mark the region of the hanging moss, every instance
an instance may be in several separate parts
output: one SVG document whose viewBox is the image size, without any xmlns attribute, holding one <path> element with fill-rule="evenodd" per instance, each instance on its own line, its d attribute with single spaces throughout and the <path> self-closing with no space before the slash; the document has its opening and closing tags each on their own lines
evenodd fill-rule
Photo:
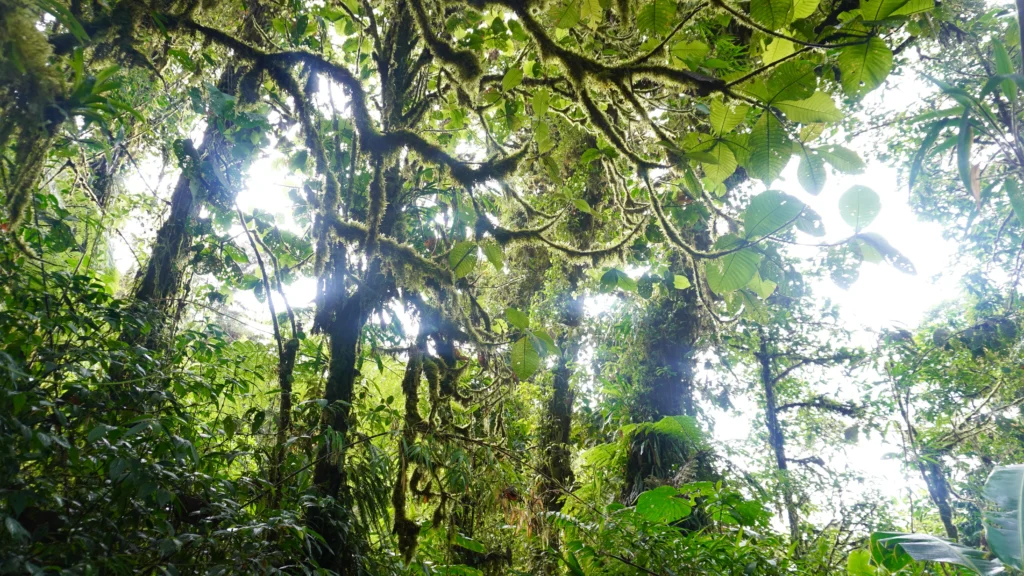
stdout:
<svg viewBox="0 0 1024 576">
<path fill-rule="evenodd" d="M 454 48 L 446 42 L 440 40 L 434 32 L 421 0 L 410 0 L 409 4 L 412 8 L 416 23 L 425 42 L 435 57 L 455 69 L 464 86 L 469 87 L 479 78 L 483 71 L 481 66 L 474 52 L 469 50 L 461 50 Z"/>
<path fill-rule="evenodd" d="M 15 234 L 29 213 L 36 186 L 42 174 L 51 139 L 64 117 L 56 103 L 62 91 L 62 82 L 56 71 L 49 65 L 52 49 L 46 38 L 35 26 L 35 19 L 22 3 L 12 0 L 0 0 L 0 77 L 5 79 L 0 88 L 0 108 L 5 118 L 3 141 L 16 140 L 13 168 L 4 191 L 7 214 L 7 229 L 15 239 L 15 243 L 25 249 Z"/>
</svg>

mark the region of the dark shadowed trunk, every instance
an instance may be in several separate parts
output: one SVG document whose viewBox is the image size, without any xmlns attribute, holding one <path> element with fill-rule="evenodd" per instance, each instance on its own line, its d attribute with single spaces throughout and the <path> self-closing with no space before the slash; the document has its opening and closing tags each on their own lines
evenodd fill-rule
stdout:
<svg viewBox="0 0 1024 576">
<path fill-rule="evenodd" d="M 650 422 L 673 416 L 695 416 L 695 365 L 698 341 L 704 324 L 695 290 L 690 288 L 684 290 L 674 290 L 651 298 L 634 330 L 636 337 L 632 376 L 638 393 L 633 419 L 637 422 Z M 677 483 L 714 477 L 708 455 L 658 434 L 637 434 L 630 445 L 621 500 L 628 505 L 632 504 L 639 494 L 650 487 L 670 479 Z M 675 274 L 684 274 L 686 268 L 678 256 L 673 256 L 671 268 Z"/>
<path fill-rule="evenodd" d="M 226 190 L 212 176 L 211 170 L 204 170 L 202 166 L 220 162 L 222 166 L 239 163 L 240 159 L 231 154 L 230 144 L 224 135 L 224 126 L 210 118 L 198 149 L 191 140 L 182 140 L 175 150 L 183 169 L 170 197 L 168 216 L 157 232 L 150 258 L 145 268 L 139 271 L 134 295 L 135 300 L 148 306 L 155 314 L 156 329 L 149 333 L 148 344 L 154 344 L 160 333 L 159 325 L 177 300 L 184 269 L 191 246 L 200 209 L 213 193 L 220 194 L 223 206 L 231 206 L 236 190 Z M 240 30 L 242 39 L 258 46 L 262 40 L 260 28 L 268 19 L 267 9 L 255 0 L 245 0 L 246 10 Z M 225 94 L 235 97 L 239 81 L 251 69 L 230 58 L 218 80 L 216 89 Z M 141 335 L 126 333 L 121 336 L 126 342 L 137 343 Z"/>
<path fill-rule="evenodd" d="M 785 437 L 780 423 L 778 419 L 778 406 L 775 394 L 776 379 L 772 370 L 772 364 L 773 358 L 769 352 L 766 342 L 762 334 L 759 351 L 755 354 L 760 366 L 760 378 L 765 399 L 765 421 L 769 437 L 769 443 L 773 452 L 780 482 L 790 531 L 791 542 L 799 546 L 801 539 L 799 525 L 799 512 L 794 497 L 785 449 Z"/>
<path fill-rule="evenodd" d="M 360 550 L 364 544 L 354 533 L 351 497 L 346 487 L 345 450 L 349 434 L 349 417 L 355 383 L 361 334 L 370 314 L 395 295 L 394 279 L 383 270 L 380 255 L 375 252 L 376 234 L 392 236 L 403 209 L 400 196 L 403 192 L 404 177 L 400 164 L 403 160 L 374 153 L 370 156 L 373 175 L 366 219 L 370 233 L 365 243 L 367 262 L 365 270 L 354 293 L 348 294 L 348 277 L 355 278 L 356 265 L 347 263 L 346 245 L 340 242 L 333 243 L 329 250 L 330 261 L 322 281 L 323 291 L 318 303 L 317 318 L 329 341 L 330 359 L 325 387 L 326 408 L 322 418 L 324 439 L 314 472 L 314 481 L 322 502 L 309 511 L 310 524 L 327 542 L 317 555 L 321 566 L 332 569 L 340 574 L 357 574 L 360 570 Z M 383 132 L 410 127 L 405 112 L 422 67 L 417 67 L 413 52 L 418 42 L 410 15 L 405 4 L 399 4 L 381 38 L 380 52 L 374 55 L 381 81 L 382 127 Z M 338 201 L 336 197 L 327 209 L 326 219 L 338 218 Z M 331 169 L 327 166 L 319 166 L 321 173 Z"/>
<path fill-rule="evenodd" d="M 949 486 L 938 460 L 941 455 L 933 454 L 926 460 L 922 458 L 918 462 L 919 469 L 928 489 L 929 495 L 938 510 L 940 518 L 948 538 L 954 541 L 958 540 L 958 530 L 953 520 L 953 513 L 950 501 Z"/>
</svg>

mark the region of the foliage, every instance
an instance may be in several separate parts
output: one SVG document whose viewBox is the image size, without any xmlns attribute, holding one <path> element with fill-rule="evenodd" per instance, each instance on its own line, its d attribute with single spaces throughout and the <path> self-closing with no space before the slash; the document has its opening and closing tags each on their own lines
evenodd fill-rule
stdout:
<svg viewBox="0 0 1024 576">
<path fill-rule="evenodd" d="M 914 0 L 595 1 L 407 0 L 320 2 L 241 0 L 0 1 L 0 425 L 0 572 L 44 574 L 211 573 L 466 574 L 834 574 L 868 562 L 859 543 L 872 529 L 898 530 L 887 499 L 844 494 L 857 476 L 830 463 L 864 431 L 901 436 L 905 467 L 920 473 L 944 530 L 980 523 L 979 477 L 1021 450 L 1016 282 L 1021 213 L 1017 26 L 1009 13 Z M 809 284 L 826 275 L 848 287 L 864 261 L 916 271 L 876 222 L 884 196 L 866 187 L 866 161 L 842 139 L 842 130 L 862 122 L 863 103 L 905 65 L 929 74 L 937 89 L 892 140 L 923 212 L 952 226 L 975 206 L 972 255 L 995 244 L 1004 277 L 978 272 L 967 305 L 947 307 L 917 333 L 890 333 L 875 349 L 854 348 L 834 306 L 814 304 Z M 839 172 L 858 182 L 836 198 L 846 230 L 828 242 L 823 218 L 780 181 L 790 163 L 808 196 L 824 195 Z M 906 56 L 908 47 L 969 49 L 949 36 L 963 18 L 986 48 L 964 68 Z M 926 547 L 989 563 L 965 547 L 922 535 L 875 538 L 870 551 L 903 561 Z M 764 420 L 744 448 L 716 443 L 715 414 L 743 406 Z M 999 501 L 1008 535 L 1015 499 Z M 931 162 L 941 150 L 955 151 L 956 163 Z M 857 382 L 834 391 L 835 374 Z M 1002 559 L 1005 541 L 988 538 Z M 866 382 L 884 373 L 886 388 Z"/>
</svg>

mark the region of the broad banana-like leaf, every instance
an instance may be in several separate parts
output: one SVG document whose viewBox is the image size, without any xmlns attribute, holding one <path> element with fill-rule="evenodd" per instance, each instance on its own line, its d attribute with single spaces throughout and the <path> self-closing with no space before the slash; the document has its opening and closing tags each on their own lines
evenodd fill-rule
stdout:
<svg viewBox="0 0 1024 576">
<path fill-rule="evenodd" d="M 874 545 L 886 549 L 900 548 L 916 561 L 939 562 L 960 565 L 983 576 L 993 575 L 1002 573 L 1004 569 L 1001 563 L 997 561 L 984 559 L 985 554 L 982 550 L 971 549 L 938 537 L 926 534 L 886 533 L 876 533 L 872 538 Z"/>
<path fill-rule="evenodd" d="M 1024 533 L 1021 528 L 1024 523 L 1024 464 L 995 468 L 988 478 L 984 488 L 984 496 L 995 504 L 996 510 L 985 514 L 986 520 L 986 538 L 993 552 L 1006 564 L 1017 569 L 1022 569 L 1022 550 L 1024 550 Z"/>
</svg>

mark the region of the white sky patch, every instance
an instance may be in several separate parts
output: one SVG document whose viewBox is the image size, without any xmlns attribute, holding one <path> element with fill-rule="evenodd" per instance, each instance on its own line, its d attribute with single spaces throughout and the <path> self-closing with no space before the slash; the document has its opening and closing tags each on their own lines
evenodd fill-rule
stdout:
<svg viewBox="0 0 1024 576">
<path fill-rule="evenodd" d="M 810 282 L 810 288 L 819 300 L 827 299 L 838 305 L 842 324 L 853 333 L 851 344 L 869 349 L 877 344 L 880 330 L 891 328 L 915 329 L 932 309 L 959 296 L 961 272 L 950 268 L 958 246 L 944 238 L 941 224 L 920 222 L 909 205 L 909 191 L 905 182 L 899 182 L 896 168 L 875 161 L 865 154 L 886 133 L 872 130 L 840 144 L 861 153 L 867 164 L 863 174 L 843 175 L 829 170 L 826 187 L 817 197 L 806 193 L 797 180 L 797 159 L 793 159 L 776 182 L 770 187 L 790 194 L 805 202 L 821 216 L 827 234 L 822 239 L 800 234 L 799 242 L 810 244 L 837 242 L 855 232 L 839 215 L 839 197 L 853 185 L 868 186 L 880 196 L 882 207 L 880 214 L 864 231 L 878 233 L 912 261 L 917 275 L 908 275 L 887 264 L 862 263 L 858 280 L 848 289 L 841 288 L 827 278 Z M 924 485 L 916 472 L 904 470 L 900 459 L 890 456 L 901 451 L 898 434 L 893 431 L 888 437 L 860 434 L 858 442 L 840 446 L 838 457 L 825 458 L 836 471 L 852 470 L 864 475 L 864 483 L 845 485 L 850 501 L 875 490 L 898 501 L 900 515 L 908 513 L 908 490 L 913 492 L 915 501 L 928 500 Z M 714 431 L 715 440 L 724 449 L 742 444 L 765 427 L 753 397 L 747 395 L 731 399 L 737 409 L 727 412 L 713 408 L 710 412 L 716 423 Z M 933 90 L 929 84 L 914 76 L 891 76 L 885 87 L 870 94 L 866 102 L 867 108 L 888 111 L 911 109 L 919 102 L 922 94 Z M 841 399 L 855 399 L 864 384 L 881 378 L 871 370 L 861 370 L 853 381 L 840 370 L 831 370 L 824 378 L 825 388 L 817 391 L 834 394 Z M 786 249 L 789 255 L 812 258 L 819 253 L 820 248 L 792 246 Z M 834 511 L 823 509 L 811 519 L 827 522 Z M 812 501 L 822 506 L 829 494 L 812 495 Z M 785 523 L 780 516 L 776 521 L 777 527 L 784 527 Z M 789 439 L 793 446 L 800 440 Z M 742 466 L 742 457 L 735 462 Z M 869 125 L 870 117 L 862 123 Z"/>
</svg>

